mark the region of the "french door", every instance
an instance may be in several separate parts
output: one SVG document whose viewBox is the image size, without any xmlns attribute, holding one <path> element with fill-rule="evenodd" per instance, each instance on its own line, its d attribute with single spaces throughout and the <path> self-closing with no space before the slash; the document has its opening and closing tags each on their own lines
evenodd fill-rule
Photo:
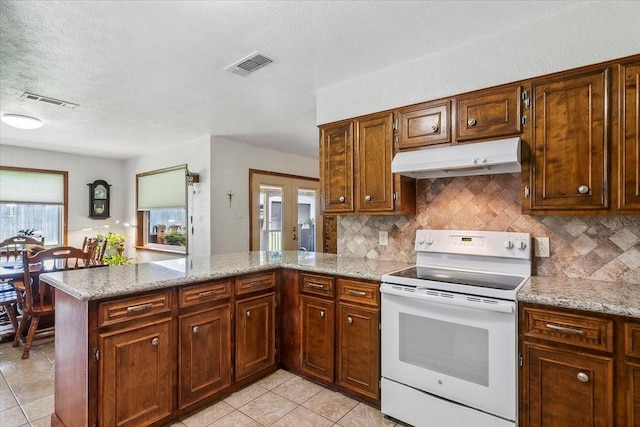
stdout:
<svg viewBox="0 0 640 427">
<path fill-rule="evenodd" d="M 322 225 L 319 214 L 320 210 L 319 199 L 319 180 L 250 170 L 251 222 L 251 250 L 276 251 L 290 250 L 311 251 L 322 251 L 321 239 Z"/>
</svg>

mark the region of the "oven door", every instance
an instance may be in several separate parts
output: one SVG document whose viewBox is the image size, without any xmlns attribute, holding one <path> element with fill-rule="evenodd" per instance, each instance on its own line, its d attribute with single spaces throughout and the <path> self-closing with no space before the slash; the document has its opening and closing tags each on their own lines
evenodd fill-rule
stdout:
<svg viewBox="0 0 640 427">
<path fill-rule="evenodd" d="M 382 377 L 443 398 L 510 420 L 516 420 L 517 342 L 517 311 L 515 302 L 382 283 L 382 305 L 381 337 L 382 341 Z"/>
</svg>

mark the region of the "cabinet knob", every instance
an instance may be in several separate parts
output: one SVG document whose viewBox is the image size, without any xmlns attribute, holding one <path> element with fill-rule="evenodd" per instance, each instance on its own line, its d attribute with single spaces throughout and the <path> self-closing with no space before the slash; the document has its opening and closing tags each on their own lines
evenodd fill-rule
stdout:
<svg viewBox="0 0 640 427">
<path fill-rule="evenodd" d="M 354 323 L 353 322 L 353 318 L 350 316 L 347 317 L 347 322 L 350 324 Z"/>
<path fill-rule="evenodd" d="M 323 317 L 325 316 L 325 312 L 326 311 L 322 310 L 320 312 L 320 317 L 324 318 Z"/>
<path fill-rule="evenodd" d="M 366 195 L 364 199 L 365 201 L 369 202 L 371 200 L 371 196 L 370 195 Z"/>
<path fill-rule="evenodd" d="M 153 346 L 157 346 L 159 343 L 159 339 L 158 337 L 154 337 L 151 342 Z"/>
<path fill-rule="evenodd" d="M 468 123 L 469 126 L 474 126 L 478 123 L 477 122 L 475 118 L 469 118 L 467 123 Z"/>
<path fill-rule="evenodd" d="M 346 199 L 345 198 L 344 196 L 340 196 L 339 199 L 340 202 L 343 203 L 344 203 Z"/>
<path fill-rule="evenodd" d="M 199 332 L 199 325 L 198 327 L 197 325 L 193 327 L 192 330 L 193 333 L 196 334 Z"/>
<path fill-rule="evenodd" d="M 589 381 L 589 377 L 586 373 L 582 372 L 579 372 L 577 375 L 577 379 L 581 382 L 585 383 Z"/>
<path fill-rule="evenodd" d="M 434 125 L 431 128 L 431 129 L 434 133 L 438 131 L 438 126 Z"/>
<path fill-rule="evenodd" d="M 586 185 L 580 185 L 578 188 L 578 192 L 581 194 L 587 194 L 590 190 L 590 188 Z"/>
<path fill-rule="evenodd" d="M 251 316 L 251 311 L 249 310 L 246 311 L 246 316 L 249 317 Z"/>
</svg>

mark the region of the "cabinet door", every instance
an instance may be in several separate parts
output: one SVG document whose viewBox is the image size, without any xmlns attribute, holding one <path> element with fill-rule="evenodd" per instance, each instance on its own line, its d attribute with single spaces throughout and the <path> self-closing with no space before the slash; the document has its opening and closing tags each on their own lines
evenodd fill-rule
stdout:
<svg viewBox="0 0 640 427">
<path fill-rule="evenodd" d="M 356 173 L 358 185 L 356 204 L 356 210 L 361 213 L 372 212 L 386 212 L 394 210 L 394 198 L 393 177 L 391 173 L 391 164 L 393 153 L 393 114 L 385 113 L 386 114 L 371 115 L 357 121 L 357 168 Z"/>
<path fill-rule="evenodd" d="M 626 386 L 626 404 L 627 408 L 626 413 L 627 419 L 626 426 L 631 427 L 640 425 L 640 365 L 635 363 L 625 362 L 627 383 Z"/>
<path fill-rule="evenodd" d="M 366 308 L 339 303 L 338 332 L 339 351 L 338 358 L 338 373 L 337 384 L 361 394 L 375 399 L 379 398 L 380 362 L 380 353 L 379 310 Z"/>
<path fill-rule="evenodd" d="M 239 380 L 268 367 L 275 363 L 275 292 L 265 295 L 236 302 L 236 340 L 235 363 L 236 370 L 235 379 Z"/>
<path fill-rule="evenodd" d="M 354 210 L 353 195 L 354 190 L 353 183 L 353 169 L 354 165 L 353 150 L 353 123 L 349 121 L 321 127 L 320 158 L 320 174 L 322 182 L 322 200 L 323 212 L 332 213 L 339 213 L 350 212 Z"/>
<path fill-rule="evenodd" d="M 230 305 L 226 304 L 206 311 L 180 316 L 179 322 L 180 326 L 179 346 L 180 350 L 179 369 L 179 396 L 180 408 L 183 408 L 224 388 L 231 384 L 231 340 Z"/>
<path fill-rule="evenodd" d="M 554 426 L 563 427 L 601 427 L 612 426 L 614 418 L 613 407 L 613 358 L 597 356 L 573 351 L 566 351 L 524 343 L 525 371 L 524 377 L 525 397 L 524 406 L 529 409 L 524 425 L 530 427 Z"/>
<path fill-rule="evenodd" d="M 607 108 L 608 74 L 605 69 L 595 73 L 539 84 L 532 84 L 534 108 L 534 128 L 532 134 L 532 168 L 533 174 L 532 209 L 549 209 L 590 210 L 607 208 L 608 204 L 606 155 L 607 149 L 608 121 L 606 116 Z"/>
<path fill-rule="evenodd" d="M 640 137 L 639 133 L 640 125 L 640 64 L 623 67 L 621 75 L 623 92 L 621 112 L 622 117 L 619 154 L 618 158 L 619 182 L 619 209 L 633 213 L 640 213 Z"/>
<path fill-rule="evenodd" d="M 521 89 L 518 85 L 486 90 L 461 97 L 457 99 L 457 140 L 462 141 L 478 139 L 493 138 L 502 136 L 517 135 L 522 132 L 521 119 Z"/>
<path fill-rule="evenodd" d="M 305 296 L 301 296 L 302 316 L 302 340 L 301 344 L 302 358 L 302 371 L 305 373 L 331 383 L 334 379 L 334 301 L 326 300 Z"/>
<path fill-rule="evenodd" d="M 170 414 L 172 410 L 172 394 L 173 386 L 172 375 L 174 363 L 171 359 L 171 320 L 167 319 L 147 326 L 115 332 L 99 334 L 100 357 L 99 362 L 99 383 L 101 406 L 99 414 L 99 426 L 131 426 L 148 425 Z"/>
<path fill-rule="evenodd" d="M 398 123 L 399 142 L 398 146 L 399 150 L 429 146 L 451 142 L 450 122 L 451 112 L 451 104 L 449 100 L 441 102 L 434 102 L 421 104 L 399 110 L 397 115 Z"/>
</svg>

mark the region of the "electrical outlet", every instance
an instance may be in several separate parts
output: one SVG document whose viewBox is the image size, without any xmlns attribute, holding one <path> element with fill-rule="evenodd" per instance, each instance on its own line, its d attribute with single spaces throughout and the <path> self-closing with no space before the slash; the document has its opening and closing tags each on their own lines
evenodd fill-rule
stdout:
<svg viewBox="0 0 640 427">
<path fill-rule="evenodd" d="M 534 237 L 534 256 L 539 257 L 550 257 L 550 241 L 549 237 Z"/>
<path fill-rule="evenodd" d="M 384 245 L 384 246 L 388 245 L 388 232 L 386 231 L 379 231 L 379 245 Z"/>
</svg>

